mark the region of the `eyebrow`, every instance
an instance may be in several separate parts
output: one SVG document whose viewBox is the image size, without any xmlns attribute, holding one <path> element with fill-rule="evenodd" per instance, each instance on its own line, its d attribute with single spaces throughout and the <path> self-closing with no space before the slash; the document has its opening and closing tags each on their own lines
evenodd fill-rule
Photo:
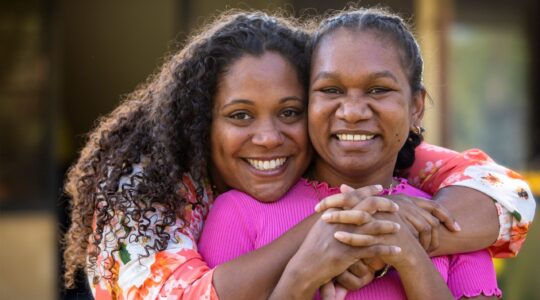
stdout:
<svg viewBox="0 0 540 300">
<path fill-rule="evenodd" d="M 374 72 L 369 74 L 368 77 L 369 80 L 374 80 L 380 78 L 388 78 L 392 80 L 397 83 L 398 83 L 398 81 L 396 77 L 389 71 L 385 70 L 385 71 Z M 318 73 L 312 81 L 316 81 L 322 78 L 339 78 L 338 74 L 334 72 L 327 72 L 323 71 L 323 72 Z"/>
<path fill-rule="evenodd" d="M 230 106 L 239 104 L 254 105 L 254 102 L 250 100 L 246 99 L 235 99 L 230 102 L 222 106 L 222 109 L 226 108 Z M 280 99 L 279 103 L 281 104 L 288 101 L 298 101 L 303 102 L 305 101 L 301 98 L 294 96 L 290 96 Z"/>
</svg>

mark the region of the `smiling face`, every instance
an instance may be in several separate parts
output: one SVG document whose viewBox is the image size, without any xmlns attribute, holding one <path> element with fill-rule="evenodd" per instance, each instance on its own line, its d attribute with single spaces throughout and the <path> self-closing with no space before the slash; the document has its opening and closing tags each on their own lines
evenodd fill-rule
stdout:
<svg viewBox="0 0 540 300">
<path fill-rule="evenodd" d="M 211 133 L 211 154 L 215 170 L 227 186 L 240 190 L 263 202 L 271 202 L 279 199 L 298 180 L 309 164 L 310 154 L 308 142 L 305 106 L 306 96 L 294 67 L 280 55 L 274 52 L 267 52 L 259 57 L 245 55 L 234 63 L 220 80 L 214 100 Z"/>
<path fill-rule="evenodd" d="M 309 132 L 312 143 L 319 156 L 316 161 L 315 170 L 317 178 L 334 185 L 346 183 L 352 186 L 362 186 L 370 184 L 390 184 L 398 153 L 408 136 L 409 130 L 422 118 L 424 99 L 424 92 L 412 93 L 406 72 L 401 63 L 399 53 L 392 41 L 383 39 L 373 31 L 356 31 L 340 28 L 323 38 L 314 53 L 312 64 L 310 84 L 309 121 Z"/>
</svg>

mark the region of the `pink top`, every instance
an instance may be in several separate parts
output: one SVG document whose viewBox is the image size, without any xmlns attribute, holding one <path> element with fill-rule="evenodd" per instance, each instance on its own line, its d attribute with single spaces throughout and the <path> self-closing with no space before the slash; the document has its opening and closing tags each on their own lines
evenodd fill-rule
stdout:
<svg viewBox="0 0 540 300">
<path fill-rule="evenodd" d="M 302 179 L 278 201 L 271 203 L 265 203 L 259 202 L 246 194 L 235 190 L 230 191 L 219 196 L 208 216 L 198 245 L 200 253 L 211 268 L 268 244 L 308 216 L 313 213 L 315 204 L 321 199 L 330 195 L 338 193 L 338 189 L 329 187 L 325 183 L 318 184 Z M 497 286 L 496 276 L 490 254 L 487 250 L 463 254 L 444 256 L 432 258 L 434 264 L 448 285 L 455 298 L 468 297 L 483 295 L 501 297 L 502 293 Z M 357 291 L 348 294 L 346 299 L 406 299 L 404 291 L 396 271 L 392 269 L 386 276 L 375 280 L 367 286 Z M 405 194 L 418 197 L 431 198 L 431 196 L 409 185 L 406 181 L 402 180 L 393 193 Z"/>
</svg>

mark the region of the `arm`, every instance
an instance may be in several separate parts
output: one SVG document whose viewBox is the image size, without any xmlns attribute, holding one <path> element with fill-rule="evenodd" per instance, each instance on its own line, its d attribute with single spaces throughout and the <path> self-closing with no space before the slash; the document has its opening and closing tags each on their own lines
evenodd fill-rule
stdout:
<svg viewBox="0 0 540 300">
<path fill-rule="evenodd" d="M 400 251 L 399 247 L 380 244 L 381 237 L 387 234 L 396 232 L 399 228 L 394 222 L 379 221 L 372 218 L 370 214 L 380 211 L 395 211 L 397 206 L 386 198 L 375 197 L 360 204 L 359 209 L 343 216 L 340 223 L 353 225 L 330 224 L 320 219 L 312 228 L 299 249 L 288 264 L 270 298 L 271 299 L 305 299 L 312 298 L 318 288 L 329 281 L 334 277 L 344 271 L 351 265 L 362 258 L 396 254 Z M 351 241 L 352 247 L 336 240 L 341 234 L 346 236 L 349 232 L 357 234 L 357 238 Z"/>
<path fill-rule="evenodd" d="M 213 282 L 216 290 L 221 299 L 266 299 L 275 287 L 288 263 L 295 254 L 313 225 L 320 218 L 320 214 L 315 214 L 307 218 L 270 244 L 218 266 L 215 270 Z M 313 262 L 313 257 L 311 256 L 301 262 L 297 258 L 298 266 L 305 270 L 309 269 Z M 372 187 L 367 187 L 359 192 L 360 194 L 371 195 L 375 194 L 379 191 Z M 332 243 L 339 244 L 333 237 L 331 229 L 327 228 L 326 232 L 331 243 L 325 243 L 327 248 Z M 321 251 L 322 248 L 313 249 L 313 244 L 304 245 L 304 250 Z M 315 236 L 313 242 L 324 243 L 322 236 Z M 316 289 L 324 283 L 312 285 Z M 336 251 L 331 252 L 323 255 L 330 255 Z M 314 282 L 317 278 L 313 278 Z"/>
<path fill-rule="evenodd" d="M 439 201 L 450 210 L 463 228 L 462 232 L 457 233 L 459 239 L 466 242 L 463 249 L 449 247 L 445 249 L 450 244 L 454 244 L 454 240 L 445 241 L 450 237 L 443 229 L 439 253 L 447 253 L 467 251 L 474 249 L 481 249 L 491 245 L 490 250 L 495 257 L 508 257 L 516 255 L 525 239 L 529 227 L 533 219 L 536 204 L 528 186 L 520 175 L 495 163 L 484 153 L 478 150 L 470 150 L 462 153 L 458 153 L 447 149 L 423 143 L 417 148 L 415 163 L 409 171 L 409 181 L 429 193 L 435 194 L 434 200 Z M 462 186 L 470 189 L 444 189 L 449 186 Z M 475 201 L 474 205 L 475 209 L 460 209 L 464 207 L 470 208 L 471 201 Z M 475 226 L 477 220 L 483 220 L 483 226 Z"/>
<path fill-rule="evenodd" d="M 405 225 L 396 235 L 388 235 L 389 243 L 398 245 L 403 251 L 397 255 L 385 257 L 381 257 L 385 262 L 393 266 L 398 272 L 406 294 L 407 299 L 454 299 L 447 285 L 423 248 L 407 228 Z M 378 218 L 399 222 L 400 218 L 396 215 L 384 214 L 378 214 Z"/>
</svg>

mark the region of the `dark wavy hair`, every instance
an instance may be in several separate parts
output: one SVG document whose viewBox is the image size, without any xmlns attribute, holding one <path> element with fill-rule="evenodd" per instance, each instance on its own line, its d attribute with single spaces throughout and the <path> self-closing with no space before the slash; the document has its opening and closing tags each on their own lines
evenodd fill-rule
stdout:
<svg viewBox="0 0 540 300">
<path fill-rule="evenodd" d="M 424 92 L 425 88 L 422 81 L 423 65 L 423 61 L 419 45 L 412 32 L 407 22 L 399 16 L 381 8 L 357 8 L 353 7 L 347 10 L 338 12 L 331 16 L 323 20 L 315 31 L 308 47 L 311 54 L 315 51 L 323 39 L 340 28 L 361 31 L 374 31 L 378 33 L 384 34 L 385 38 L 390 38 L 399 49 L 400 55 L 401 63 L 408 76 L 412 93 L 420 92 Z M 396 173 L 407 169 L 413 165 L 415 158 L 415 148 L 422 142 L 423 137 L 421 132 L 417 133 L 410 131 L 407 139 L 403 147 L 399 152 L 395 168 Z"/>
<path fill-rule="evenodd" d="M 90 134 L 77 162 L 68 172 L 65 189 L 70 198 L 71 219 L 72 223 L 65 237 L 65 283 L 68 288 L 73 287 L 75 274 L 79 270 L 92 270 L 96 266 L 98 254 L 105 250 L 110 255 L 119 250 L 120 244 L 127 236 L 115 236 L 116 249 L 100 249 L 105 230 L 119 213 L 126 217 L 119 221 L 125 227 L 129 219 L 137 224 L 135 228 L 137 238 L 149 238 L 152 242 L 145 246 L 147 254 L 165 249 L 171 237 L 165 230 L 179 219 L 183 220 L 183 210 L 187 200 L 179 191 L 182 187 L 182 175 L 188 172 L 199 185 L 193 206 L 203 206 L 204 188 L 209 173 L 208 169 L 210 149 L 209 131 L 211 122 L 212 101 L 220 76 L 224 76 L 229 66 L 244 55 L 262 56 L 265 51 L 276 51 L 296 67 L 300 82 L 306 86 L 308 75 L 308 57 L 305 51 L 309 36 L 295 24 L 293 19 L 274 16 L 260 12 L 229 11 L 221 15 L 191 38 L 183 49 L 170 57 L 160 70 L 132 93 L 111 113 L 100 120 L 97 126 Z M 163 212 L 160 219 L 150 221 L 147 214 L 152 214 L 157 209 Z M 143 170 L 137 169 L 136 165 L 144 165 Z"/>
</svg>

